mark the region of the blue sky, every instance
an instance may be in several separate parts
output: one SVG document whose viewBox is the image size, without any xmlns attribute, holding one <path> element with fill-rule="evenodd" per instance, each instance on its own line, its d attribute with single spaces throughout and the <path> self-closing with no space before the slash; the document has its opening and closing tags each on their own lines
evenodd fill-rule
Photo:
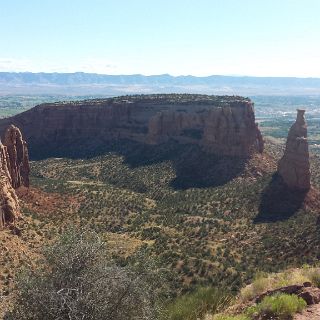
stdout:
<svg viewBox="0 0 320 320">
<path fill-rule="evenodd" d="M 69 72 L 80 71 L 113 74 L 128 74 L 139 73 L 147 75 L 169 73 L 175 75 L 190 74 L 202 76 L 216 74 L 239 75 L 320 77 L 320 0 L 114 0 L 0 0 L 0 71 L 20 71 Z"/>
</svg>

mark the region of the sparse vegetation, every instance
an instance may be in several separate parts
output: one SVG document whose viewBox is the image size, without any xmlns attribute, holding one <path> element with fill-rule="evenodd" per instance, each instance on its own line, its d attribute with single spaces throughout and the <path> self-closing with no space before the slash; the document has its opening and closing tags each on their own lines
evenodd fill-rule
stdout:
<svg viewBox="0 0 320 320">
<path fill-rule="evenodd" d="M 189 146 L 181 146 L 178 153 L 175 148 L 140 149 L 124 143 L 120 147 L 120 152 L 111 151 L 102 156 L 85 159 L 49 159 L 32 163 L 33 178 L 31 183 L 47 192 L 65 194 L 77 199 L 79 208 L 69 215 L 38 217 L 49 228 L 48 233 L 53 234 L 52 229 L 70 223 L 89 224 L 96 232 L 106 236 L 111 234 L 120 239 L 120 235 L 126 235 L 128 240 L 147 244 L 151 255 L 157 256 L 165 268 L 176 272 L 177 287 L 176 294 L 187 291 L 197 286 L 229 285 L 232 291 L 236 291 L 251 280 L 259 272 L 275 272 L 317 261 L 320 241 L 317 223 L 317 213 L 300 209 L 291 217 L 279 217 L 277 223 L 259 223 L 255 221 L 259 211 L 260 200 L 265 188 L 271 181 L 273 170 L 261 176 L 247 175 L 246 170 L 221 184 L 217 184 L 218 179 L 211 179 L 218 165 L 219 173 L 230 165 L 225 160 L 221 166 L 219 159 L 202 157 L 195 149 Z M 114 255 L 121 255 L 126 253 L 115 246 Z M 196 165 L 191 173 L 187 169 L 192 163 Z M 258 293 L 260 285 L 256 282 L 255 286 Z M 268 151 L 272 148 L 267 144 Z"/>
<path fill-rule="evenodd" d="M 297 295 L 281 294 L 277 294 L 272 296 L 268 296 L 263 299 L 261 303 L 251 307 L 247 310 L 247 314 L 252 317 L 255 315 L 259 316 L 265 319 L 270 319 L 275 318 L 281 320 L 286 320 L 290 317 L 294 315 L 295 313 L 300 312 L 305 308 L 307 304 L 303 299 L 296 296 Z"/>
<path fill-rule="evenodd" d="M 116 320 L 135 319 L 157 319 L 160 313 L 160 309 L 157 304 L 162 283 L 156 279 L 156 269 L 148 269 L 148 264 L 142 264 L 141 258 L 138 264 L 122 266 L 116 264 L 108 255 L 108 251 L 96 232 L 88 231 L 82 231 L 73 229 L 63 234 L 56 243 L 45 250 L 44 255 L 46 259 L 41 269 L 21 275 L 17 284 L 19 291 L 13 310 L 7 314 L 6 319 L 19 320 L 66 319 L 86 319 L 99 320 L 112 319 Z"/>
<path fill-rule="evenodd" d="M 219 312 L 227 307 L 230 303 L 233 297 L 226 288 L 213 288 L 206 287 L 202 288 L 198 288 L 193 292 L 182 296 L 178 298 L 172 303 L 168 306 L 167 311 L 166 319 L 175 320 L 188 320 L 201 319 L 208 313 L 215 313 Z"/>
<path fill-rule="evenodd" d="M 268 290 L 272 290 L 281 287 L 292 285 L 301 285 L 305 282 L 311 282 L 315 286 L 319 286 L 320 268 L 305 265 L 301 268 L 297 269 L 289 269 L 284 271 L 284 272 L 268 274 L 264 273 L 257 274 L 256 277 L 251 284 L 245 287 L 241 290 L 241 298 L 245 301 L 250 300 L 262 293 Z"/>
<path fill-rule="evenodd" d="M 147 148 L 123 142 L 102 153 L 81 159 L 53 158 L 32 162 L 32 186 L 50 198 L 52 208 L 33 197 L 33 207 L 27 201 L 22 201 L 24 220 L 20 222 L 22 237 L 14 239 L 14 244 L 22 245 L 23 253 L 0 251 L 0 263 L 4 266 L 0 279 L 0 297 L 11 297 L 15 283 L 14 273 L 18 265 L 36 267 L 41 247 L 59 237 L 69 225 L 86 226 L 98 234 L 100 239 L 109 240 L 110 259 L 118 266 L 126 266 L 136 250 L 143 247 L 151 258 L 157 258 L 162 268 L 171 273 L 171 294 L 174 302 L 170 304 L 172 313 L 178 316 L 179 304 L 186 306 L 186 315 L 195 311 L 187 306 L 196 304 L 196 288 L 227 288 L 234 293 L 253 280 L 252 285 L 241 290 L 242 299 L 247 301 L 265 290 L 281 286 L 309 281 L 316 286 L 320 285 L 320 273 L 318 268 L 305 267 L 296 272 L 294 268 L 307 264 L 313 265 L 319 261 L 320 238 L 318 212 L 299 207 L 291 216 L 276 216 L 276 221 L 256 219 L 261 213 L 259 206 L 266 187 L 270 184 L 275 168 L 273 161 L 263 162 L 261 167 L 251 162 L 236 163 L 233 159 L 221 159 L 205 155 L 193 146 L 178 146 L 173 144 L 165 147 Z M 313 184 L 320 188 L 320 155 L 313 155 L 311 160 Z M 265 151 L 276 159 L 281 156 L 282 146 L 268 142 Z M 247 316 L 221 316 L 223 320 L 244 320 Z M 212 310 L 209 302 L 205 307 L 198 310 Z M 289 268 L 289 272 L 274 274 Z"/>
<path fill-rule="evenodd" d="M 233 315 L 235 316 L 229 315 L 225 315 L 221 314 L 219 315 L 213 316 L 212 320 L 250 320 L 248 316 L 244 315 Z"/>
</svg>

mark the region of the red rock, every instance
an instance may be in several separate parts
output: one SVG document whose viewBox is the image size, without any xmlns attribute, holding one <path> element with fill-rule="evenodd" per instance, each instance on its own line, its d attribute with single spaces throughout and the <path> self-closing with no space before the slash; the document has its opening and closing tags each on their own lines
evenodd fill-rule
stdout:
<svg viewBox="0 0 320 320">
<path fill-rule="evenodd" d="M 241 101 L 220 107 L 214 107 L 202 113 L 190 112 L 181 113 L 172 111 L 160 112 L 149 120 L 148 129 L 148 142 L 154 144 L 162 143 L 172 138 L 183 142 L 198 143 L 203 146 L 206 150 L 220 155 L 239 156 L 247 156 L 256 151 L 262 153 L 264 148 L 264 144 L 261 133 L 255 121 L 253 106 L 252 102 L 245 102 Z M 198 141 L 194 141 L 190 138 L 184 137 L 184 132 L 189 130 L 197 130 L 204 133 Z"/>
<path fill-rule="evenodd" d="M 70 147 L 81 145 L 81 150 L 87 147 L 92 149 L 92 139 L 94 139 L 96 148 L 104 147 L 108 141 L 117 141 L 123 139 L 145 144 L 157 144 L 164 143 L 172 139 L 183 144 L 187 143 L 199 145 L 209 152 L 224 156 L 237 156 L 246 157 L 252 153 L 263 151 L 263 140 L 259 129 L 255 122 L 253 103 L 249 99 L 238 97 L 218 97 L 212 100 L 199 97 L 193 98 L 188 95 L 182 95 L 172 100 L 171 95 L 155 95 L 138 98 L 130 97 L 122 99 L 116 98 L 101 100 L 47 104 L 40 105 L 11 118 L 0 120 L 0 131 L 11 123 L 21 128 L 29 142 L 30 152 L 38 156 L 43 153 L 45 155 L 54 155 L 56 150 L 61 154 L 61 152 L 70 152 Z"/>
<path fill-rule="evenodd" d="M 320 290 L 319 288 L 311 287 L 306 287 L 304 288 L 303 288 L 302 292 L 298 294 L 299 297 L 306 301 L 307 305 L 309 305 L 316 304 L 320 302 Z"/>
<path fill-rule="evenodd" d="M 24 185 L 29 187 L 29 165 L 28 152 L 25 141 L 22 138 L 20 130 L 16 126 L 11 126 L 6 130 L 4 144 L 0 143 L 0 222 L 0 228 L 2 228 L 8 224 L 13 224 L 17 218 L 21 217 L 18 198 L 14 189 Z"/>
<path fill-rule="evenodd" d="M 4 227 L 7 224 L 13 223 L 20 215 L 20 211 L 18 199 L 14 189 L 11 184 L 10 176 L 9 176 L 7 171 L 2 168 L 0 170 L 0 228 Z M 6 149 L 2 146 L 0 149 L 1 154 L 1 158 L 3 158 L 2 152 Z"/>
<path fill-rule="evenodd" d="M 309 190 L 311 186 L 311 178 L 309 156 L 309 152 L 307 136 L 307 125 L 304 116 L 305 110 L 297 110 L 297 117 L 296 121 L 292 126 L 289 131 L 285 150 L 283 156 L 279 162 L 278 167 L 278 172 L 287 186 L 291 189 Z"/>
<path fill-rule="evenodd" d="M 29 186 L 29 170 L 30 172 L 28 151 L 26 143 L 22 138 L 21 130 L 13 125 L 10 125 L 7 129 L 5 133 L 4 140 L 4 146 L 6 146 L 8 154 L 7 160 L 8 170 L 9 170 L 13 188 L 17 188 L 23 185 L 27 187 Z"/>
</svg>

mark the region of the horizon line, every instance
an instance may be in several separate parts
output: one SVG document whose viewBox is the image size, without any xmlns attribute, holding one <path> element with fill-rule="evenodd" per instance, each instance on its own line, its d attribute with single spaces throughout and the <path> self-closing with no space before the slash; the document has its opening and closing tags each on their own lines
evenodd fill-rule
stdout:
<svg viewBox="0 0 320 320">
<path fill-rule="evenodd" d="M 177 75 L 173 75 L 169 73 L 153 74 L 131 73 L 133 74 L 117 74 L 99 73 L 95 72 L 77 71 L 70 72 L 58 71 L 1 71 L 0 69 L 0 73 L 27 74 L 64 74 L 68 75 L 77 74 L 87 74 L 103 76 L 136 76 L 149 77 L 164 76 L 168 76 L 173 78 L 186 77 L 204 78 L 215 77 L 222 77 L 245 78 L 280 78 L 303 79 L 320 79 L 320 77 L 310 76 L 281 76 L 247 75 L 220 74 L 202 75 L 194 75 L 190 74 L 182 75 L 184 74 Z"/>
</svg>

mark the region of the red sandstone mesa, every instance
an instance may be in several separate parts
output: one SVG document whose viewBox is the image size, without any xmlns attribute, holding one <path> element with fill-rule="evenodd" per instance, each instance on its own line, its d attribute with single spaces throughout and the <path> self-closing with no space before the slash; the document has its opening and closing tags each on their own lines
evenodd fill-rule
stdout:
<svg viewBox="0 0 320 320">
<path fill-rule="evenodd" d="M 96 147 L 105 146 L 108 141 L 123 140 L 128 140 L 140 143 L 157 145 L 172 140 L 182 144 L 193 144 L 198 145 L 208 152 L 223 156 L 246 157 L 255 152 L 263 152 L 263 141 L 260 131 L 255 122 L 254 106 L 250 99 L 236 96 L 169 95 L 156 95 L 121 97 L 106 99 L 47 104 L 43 104 L 10 118 L 0 120 L 0 131 L 12 123 L 21 128 L 29 144 L 30 152 L 35 155 L 47 152 L 54 156 L 56 150 L 68 151 L 73 146 L 77 146 L 81 143 L 82 147 L 91 146 L 93 137 Z"/>
</svg>

